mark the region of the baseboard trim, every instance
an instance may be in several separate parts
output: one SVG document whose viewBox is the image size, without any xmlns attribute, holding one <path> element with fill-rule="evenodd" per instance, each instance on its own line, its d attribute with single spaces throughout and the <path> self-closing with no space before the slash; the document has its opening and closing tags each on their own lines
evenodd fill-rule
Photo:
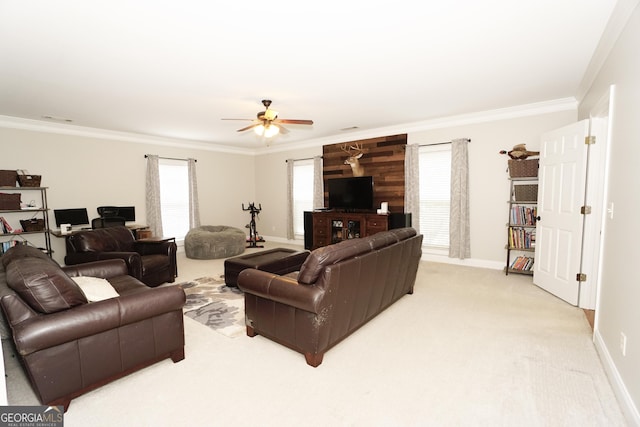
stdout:
<svg viewBox="0 0 640 427">
<path fill-rule="evenodd" d="M 594 345 L 599 355 L 607 376 L 624 415 L 631 424 L 640 426 L 640 414 L 631 397 L 620 375 L 608 349 L 598 330 L 594 331 Z"/>
</svg>

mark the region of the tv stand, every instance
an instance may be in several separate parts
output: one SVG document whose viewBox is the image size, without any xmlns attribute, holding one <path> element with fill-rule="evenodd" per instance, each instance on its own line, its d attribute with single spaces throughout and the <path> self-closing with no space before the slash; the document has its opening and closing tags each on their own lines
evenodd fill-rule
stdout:
<svg viewBox="0 0 640 427">
<path fill-rule="evenodd" d="M 349 239 L 369 236 L 379 232 L 402 226 L 411 226 L 410 214 L 386 214 L 368 213 L 325 211 L 315 211 L 311 213 L 312 219 L 310 229 L 305 226 L 305 236 L 311 234 L 312 240 L 311 247 L 306 249 L 314 249 Z M 398 220 L 401 216 L 402 221 Z"/>
</svg>

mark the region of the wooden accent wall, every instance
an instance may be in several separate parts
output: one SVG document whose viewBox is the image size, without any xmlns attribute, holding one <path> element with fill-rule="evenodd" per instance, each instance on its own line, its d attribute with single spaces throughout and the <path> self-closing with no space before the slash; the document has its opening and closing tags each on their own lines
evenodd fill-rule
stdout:
<svg viewBox="0 0 640 427">
<path fill-rule="evenodd" d="M 407 134 L 396 135 L 346 142 L 347 145 L 358 143 L 363 147 L 364 153 L 359 163 L 365 168 L 364 176 L 373 176 L 374 186 L 374 207 L 379 209 L 381 202 L 388 202 L 390 211 L 394 213 L 404 213 L 404 198 L 405 184 L 404 169 L 405 149 L 407 142 Z M 348 156 L 341 148 L 344 143 L 323 146 L 323 176 L 325 192 L 325 206 L 328 206 L 327 180 L 332 178 L 347 177 L 353 176 L 351 166 L 343 163 Z"/>
</svg>

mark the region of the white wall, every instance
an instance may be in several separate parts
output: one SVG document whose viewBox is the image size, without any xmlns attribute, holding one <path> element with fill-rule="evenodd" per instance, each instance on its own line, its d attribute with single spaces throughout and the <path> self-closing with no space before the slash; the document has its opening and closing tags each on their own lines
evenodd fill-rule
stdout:
<svg viewBox="0 0 640 427">
<path fill-rule="evenodd" d="M 196 158 L 201 219 L 202 224 L 237 226 L 243 228 L 247 221 L 241 209 L 241 203 L 254 198 L 255 176 L 254 157 L 245 155 L 222 153 L 202 150 L 97 138 L 5 128 L 0 127 L 0 169 L 27 169 L 30 173 L 42 175 L 42 186 L 49 187 L 48 194 L 49 209 L 87 207 L 90 219 L 97 216 L 96 207 L 102 205 L 136 205 L 136 222 L 142 224 L 146 222 L 145 194 L 146 154 L 157 154 L 165 157 Z M 65 253 L 64 239 L 52 237 L 54 258 L 62 264 Z M 55 221 L 51 211 L 50 220 Z M 28 238 L 37 239 L 36 235 Z"/>
<path fill-rule="evenodd" d="M 464 262 L 468 264 L 494 268 L 504 268 L 506 254 L 505 246 L 507 233 L 505 225 L 508 219 L 508 205 L 509 185 L 507 169 L 507 156 L 498 154 L 501 149 L 509 150 L 516 144 L 525 142 L 530 150 L 538 149 L 541 134 L 576 121 L 577 110 L 564 111 L 472 124 L 447 127 L 426 131 L 408 133 L 408 144 L 424 144 L 448 141 L 454 138 L 463 137 L 472 139 L 469 147 L 470 165 L 471 259 Z M 264 210 L 261 214 L 258 229 L 262 234 L 284 239 L 286 235 L 286 158 L 306 158 L 322 154 L 321 146 L 302 150 L 263 154 L 256 158 L 256 200 L 262 203 Z"/>
<path fill-rule="evenodd" d="M 640 155 L 640 54 L 640 8 L 636 7 L 634 12 L 592 86 L 579 106 L 579 118 L 587 118 L 597 102 L 607 91 L 610 85 L 615 84 L 615 100 L 611 114 L 610 169 L 608 180 L 608 198 L 605 202 L 605 207 L 614 202 L 614 217 L 605 219 L 604 244 L 599 303 L 596 314 L 596 340 L 604 362 L 609 366 L 612 382 L 618 389 L 620 399 L 628 410 L 629 417 L 636 425 L 640 425 L 638 410 L 640 406 L 640 327 L 638 305 L 640 294 L 635 263 L 640 257 L 638 212 L 640 212 L 640 199 L 638 171 Z M 621 332 L 627 335 L 626 357 L 622 355 L 620 348 Z"/>
</svg>

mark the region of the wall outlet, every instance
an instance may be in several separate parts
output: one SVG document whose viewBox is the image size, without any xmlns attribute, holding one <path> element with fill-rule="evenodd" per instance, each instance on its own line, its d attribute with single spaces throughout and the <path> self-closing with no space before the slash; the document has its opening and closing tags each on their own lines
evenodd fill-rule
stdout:
<svg viewBox="0 0 640 427">
<path fill-rule="evenodd" d="M 623 356 L 626 356 L 626 352 L 627 338 L 625 333 L 621 332 L 620 337 L 620 350 Z"/>
</svg>

